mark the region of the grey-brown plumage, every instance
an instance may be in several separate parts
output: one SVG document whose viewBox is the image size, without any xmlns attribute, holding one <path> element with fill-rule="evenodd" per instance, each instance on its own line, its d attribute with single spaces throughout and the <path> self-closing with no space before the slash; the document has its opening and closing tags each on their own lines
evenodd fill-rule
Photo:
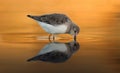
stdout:
<svg viewBox="0 0 120 73">
<path fill-rule="evenodd" d="M 39 21 L 44 22 L 51 25 L 59 25 L 64 23 L 68 21 L 69 20 L 70 22 L 70 20 L 66 15 L 62 14 L 58 14 L 54 13 L 55 14 L 48 14 L 40 16 L 35 16 L 33 17 L 29 15 L 27 16 L 30 17 L 34 19 Z"/>
<path fill-rule="evenodd" d="M 39 16 L 35 16 L 27 15 L 29 17 L 35 20 L 42 26 L 45 31 L 49 33 L 54 35 L 55 34 L 67 33 L 68 34 L 74 35 L 74 38 L 76 38 L 76 36 L 79 32 L 80 30 L 78 26 L 74 23 L 73 23 L 69 17 L 63 14 L 59 14 L 56 13 L 52 14 L 47 14 Z"/>
</svg>

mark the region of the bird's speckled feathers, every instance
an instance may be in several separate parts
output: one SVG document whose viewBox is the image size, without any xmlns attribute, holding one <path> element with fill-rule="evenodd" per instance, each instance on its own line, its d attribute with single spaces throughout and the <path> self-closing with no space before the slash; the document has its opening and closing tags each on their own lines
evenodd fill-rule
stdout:
<svg viewBox="0 0 120 73">
<path fill-rule="evenodd" d="M 65 15 L 63 14 L 59 14 L 55 13 L 53 14 L 48 14 L 40 16 L 29 16 L 28 14 L 28 17 L 30 17 L 38 21 L 43 22 L 48 24 L 55 25 L 63 24 L 68 21 L 72 21 Z"/>
</svg>

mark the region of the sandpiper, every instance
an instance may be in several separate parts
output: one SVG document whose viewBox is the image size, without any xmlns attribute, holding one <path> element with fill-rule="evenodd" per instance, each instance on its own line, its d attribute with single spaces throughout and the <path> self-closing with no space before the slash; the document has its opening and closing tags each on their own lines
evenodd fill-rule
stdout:
<svg viewBox="0 0 120 73">
<path fill-rule="evenodd" d="M 52 14 L 47 14 L 39 16 L 27 15 L 29 17 L 37 21 L 42 28 L 47 32 L 50 33 L 49 38 L 50 40 L 51 35 L 53 35 L 53 39 L 55 39 L 55 35 L 58 34 L 69 34 L 73 35 L 75 41 L 76 39 L 76 35 L 79 33 L 80 29 L 76 24 L 72 22 L 70 18 L 63 14 L 54 13 Z"/>
</svg>

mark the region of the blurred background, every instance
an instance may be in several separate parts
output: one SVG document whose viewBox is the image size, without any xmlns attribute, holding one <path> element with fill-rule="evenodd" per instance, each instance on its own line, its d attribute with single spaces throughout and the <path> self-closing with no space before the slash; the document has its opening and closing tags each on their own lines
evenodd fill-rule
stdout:
<svg viewBox="0 0 120 73">
<path fill-rule="evenodd" d="M 119 23 L 120 11 L 120 1 L 118 0 L 96 0 L 98 1 L 94 0 L 68 0 L 49 0 L 45 1 L 41 0 L 30 0 L 32 1 L 24 0 L 17 1 L 15 0 L 9 0 L 5 1 L 1 0 L 0 3 L 0 17 L 1 15 L 0 22 L 1 22 L 0 33 L 33 33 L 37 33 L 41 31 L 40 29 L 41 29 L 36 23 L 36 22 L 26 17 L 26 15 L 30 14 L 33 15 L 40 15 L 52 13 L 62 13 L 68 15 L 74 22 L 80 26 L 82 30 L 81 31 L 85 33 L 89 31 L 89 32 L 92 31 L 96 32 L 109 31 L 114 32 L 116 35 L 116 31 L 119 31 L 119 27 L 120 27 Z M 106 27 L 109 28 L 111 29 L 106 29 Z"/>
<path fill-rule="evenodd" d="M 19 68 L 16 67 L 19 66 L 22 68 L 20 70 L 24 72 L 22 73 L 28 72 L 32 73 L 33 71 L 38 72 L 40 68 L 38 68 L 40 64 L 35 63 L 31 64 L 26 63 L 24 60 L 30 56 L 36 55 L 35 54 L 39 51 L 40 47 L 42 47 L 47 43 L 49 42 L 46 41 L 42 42 L 38 40 L 35 39 L 36 36 L 41 35 L 43 34 L 48 35 L 36 22 L 26 16 L 27 15 L 29 14 L 34 15 L 40 15 L 54 13 L 61 13 L 65 14 L 73 20 L 81 29 L 81 31 L 77 39 L 78 41 L 81 45 L 81 49 L 75 56 L 72 60 L 68 62 L 68 64 L 60 65 L 60 67 L 64 66 L 66 70 L 66 72 L 73 68 L 67 66 L 69 66 L 76 65 L 76 68 L 73 69 L 73 71 L 80 73 L 79 69 L 83 73 L 94 73 L 92 72 L 101 73 L 119 73 L 120 71 L 120 0 L 11 0 L 3 1 L 5 0 L 0 0 L 0 47 L 1 45 L 0 54 L 0 62 L 1 67 L 0 71 L 6 73 L 7 73 L 7 70 L 12 73 L 19 71 Z M 58 68 L 54 67 L 57 65 L 52 65 L 53 69 L 45 70 L 45 69 L 47 65 L 42 64 L 43 66 L 43 71 L 49 71 L 54 73 L 55 71 L 60 71 L 60 70 L 59 66 Z M 20 54 L 16 57 L 15 54 Z M 32 69 L 29 72 L 28 69 Z M 54 68 L 56 68 L 56 69 L 54 72 Z M 72 64 L 70 65 L 69 64 L 70 62 Z M 11 67 L 9 66 L 14 65 Z M 32 49 L 34 48 L 35 50 Z M 24 68 L 27 67 L 29 68 Z M 62 71 L 64 70 L 63 68 Z"/>
</svg>

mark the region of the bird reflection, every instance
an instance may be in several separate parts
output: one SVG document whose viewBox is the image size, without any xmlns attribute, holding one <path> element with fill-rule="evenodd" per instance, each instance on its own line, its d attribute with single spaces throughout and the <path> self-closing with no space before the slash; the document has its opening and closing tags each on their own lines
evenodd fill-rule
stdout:
<svg viewBox="0 0 120 73">
<path fill-rule="evenodd" d="M 70 42 L 66 43 L 54 42 L 50 43 L 44 46 L 42 50 L 35 56 L 27 60 L 28 62 L 33 61 L 42 61 L 46 62 L 59 63 L 64 62 L 70 58 L 80 47 L 79 43 L 75 41 Z"/>
</svg>

